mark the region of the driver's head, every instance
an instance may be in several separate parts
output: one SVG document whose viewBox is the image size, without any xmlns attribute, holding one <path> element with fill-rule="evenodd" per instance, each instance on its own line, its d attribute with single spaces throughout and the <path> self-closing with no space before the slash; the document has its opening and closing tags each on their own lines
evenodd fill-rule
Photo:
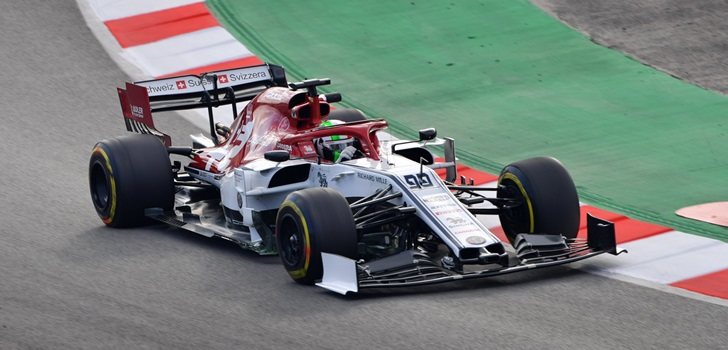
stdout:
<svg viewBox="0 0 728 350">
<path fill-rule="evenodd" d="M 342 151 L 348 146 L 354 146 L 354 138 L 346 135 L 332 135 L 315 139 L 314 142 L 319 156 L 333 162 L 337 162 Z M 337 120 L 326 120 L 321 123 L 320 127 L 332 127 L 336 125 L 344 124 L 344 122 Z"/>
</svg>

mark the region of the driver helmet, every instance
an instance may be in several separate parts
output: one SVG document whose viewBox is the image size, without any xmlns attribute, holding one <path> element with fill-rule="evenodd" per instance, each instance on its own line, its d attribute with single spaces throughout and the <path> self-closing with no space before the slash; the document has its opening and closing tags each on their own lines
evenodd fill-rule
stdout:
<svg viewBox="0 0 728 350">
<path fill-rule="evenodd" d="M 315 145 L 319 156 L 330 161 L 335 162 L 339 159 L 341 153 L 347 146 L 354 146 L 354 138 L 346 135 L 332 135 L 319 138 L 315 140 Z M 320 125 L 320 127 L 332 127 L 337 125 L 344 124 L 344 122 L 339 120 L 325 120 Z"/>
</svg>

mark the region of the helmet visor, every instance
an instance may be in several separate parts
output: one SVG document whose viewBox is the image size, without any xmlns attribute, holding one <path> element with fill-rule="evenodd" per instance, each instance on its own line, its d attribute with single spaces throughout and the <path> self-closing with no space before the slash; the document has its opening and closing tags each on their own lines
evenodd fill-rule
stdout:
<svg viewBox="0 0 728 350">
<path fill-rule="evenodd" d="M 344 139 L 333 141 L 325 141 L 325 144 L 330 150 L 335 151 L 340 151 L 344 150 L 347 146 L 349 146 L 353 144 L 353 139 L 352 141 L 349 137 Z"/>
</svg>

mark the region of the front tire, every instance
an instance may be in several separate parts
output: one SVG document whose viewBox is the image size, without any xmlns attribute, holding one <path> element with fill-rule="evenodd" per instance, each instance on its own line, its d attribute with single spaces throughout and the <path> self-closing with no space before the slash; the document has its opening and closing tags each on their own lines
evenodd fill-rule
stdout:
<svg viewBox="0 0 728 350">
<path fill-rule="evenodd" d="M 511 208 L 504 208 L 499 215 L 503 229 L 512 244 L 517 234 L 524 233 L 559 234 L 567 238 L 573 238 L 577 237 L 580 221 L 580 213 L 578 195 L 572 179 L 568 172 L 558 160 L 550 157 L 537 157 L 516 162 L 507 166 L 501 171 L 498 182 L 499 186 L 497 194 L 498 198 L 514 198 L 521 203 Z"/>
<path fill-rule="evenodd" d="M 277 214 L 275 234 L 278 250 L 282 263 L 292 279 L 301 284 L 311 285 L 323 277 L 323 267 L 321 257 L 322 252 L 340 255 L 355 260 L 357 253 L 357 234 L 352 214 L 348 203 L 344 197 L 334 190 L 326 188 L 311 188 L 293 192 L 289 194 L 281 206 Z"/>
<path fill-rule="evenodd" d="M 154 207 L 171 210 L 174 202 L 174 192 L 173 175 L 169 158 L 166 148 L 156 136 L 135 134 L 101 141 L 94 146 L 89 162 L 89 184 L 92 201 L 98 215 L 107 226 L 116 227 L 131 227 L 143 225 L 149 222 L 144 215 L 144 209 Z"/>
</svg>

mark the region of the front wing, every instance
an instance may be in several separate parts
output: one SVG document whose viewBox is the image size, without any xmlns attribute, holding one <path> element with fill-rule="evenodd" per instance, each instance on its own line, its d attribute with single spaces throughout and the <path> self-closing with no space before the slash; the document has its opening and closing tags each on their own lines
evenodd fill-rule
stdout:
<svg viewBox="0 0 728 350">
<path fill-rule="evenodd" d="M 333 254 L 322 253 L 324 272 L 322 280 L 316 285 L 341 294 L 356 293 L 362 289 L 377 288 L 409 287 L 496 276 L 571 263 L 606 253 L 616 255 L 627 251 L 619 249 L 616 245 L 614 224 L 610 222 L 587 215 L 587 239 L 565 239 L 559 235 L 519 235 L 514 243 L 516 251 L 514 259 L 516 263 L 507 266 L 495 265 L 486 265 L 483 269 L 465 272 L 443 267 L 438 261 L 434 261 L 424 254 L 412 250 L 408 250 L 395 255 L 368 262 L 357 261 Z"/>
</svg>

